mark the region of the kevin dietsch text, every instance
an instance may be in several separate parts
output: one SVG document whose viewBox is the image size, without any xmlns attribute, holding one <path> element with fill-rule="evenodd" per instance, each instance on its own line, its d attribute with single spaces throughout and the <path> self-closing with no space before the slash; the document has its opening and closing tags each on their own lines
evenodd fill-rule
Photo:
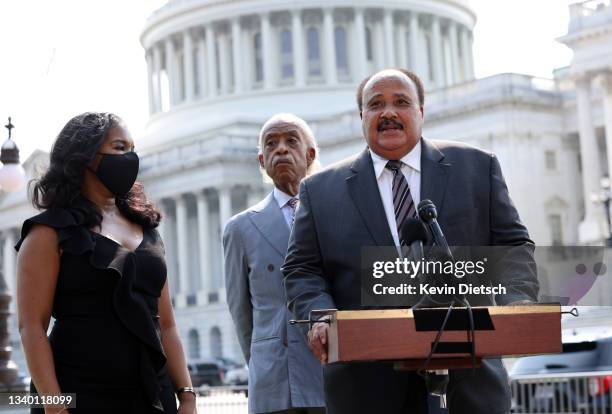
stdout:
<svg viewBox="0 0 612 414">
<path fill-rule="evenodd" d="M 465 295 L 506 295 L 506 287 L 500 284 L 496 286 L 490 285 L 476 285 L 464 283 L 460 283 L 456 285 L 451 285 L 445 284 L 442 286 L 436 286 L 425 283 L 417 286 L 404 283 L 397 286 L 385 286 L 382 284 L 375 284 L 373 287 L 374 294 L 379 295 Z"/>
</svg>

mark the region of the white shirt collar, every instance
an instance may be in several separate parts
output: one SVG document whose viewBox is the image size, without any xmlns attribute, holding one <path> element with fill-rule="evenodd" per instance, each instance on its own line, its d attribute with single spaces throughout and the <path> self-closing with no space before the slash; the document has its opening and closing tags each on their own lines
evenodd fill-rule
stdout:
<svg viewBox="0 0 612 414">
<path fill-rule="evenodd" d="M 413 149 L 400 160 L 407 165 L 415 171 L 420 172 L 421 168 L 421 141 L 420 139 Z M 371 150 L 370 151 L 371 156 L 373 163 L 376 178 L 379 179 L 381 174 L 385 169 L 388 160 L 380 156 Z"/>
<path fill-rule="evenodd" d="M 287 194 L 275 187 L 274 187 L 273 191 L 273 195 L 278 204 L 281 209 L 286 205 L 289 200 L 293 198 L 293 197 Z M 298 198 L 297 194 L 294 198 Z"/>
</svg>

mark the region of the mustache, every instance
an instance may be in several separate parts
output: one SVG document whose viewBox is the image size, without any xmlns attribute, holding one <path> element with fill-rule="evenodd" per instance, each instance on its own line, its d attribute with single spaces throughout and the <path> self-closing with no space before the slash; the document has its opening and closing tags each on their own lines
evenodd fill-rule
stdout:
<svg viewBox="0 0 612 414">
<path fill-rule="evenodd" d="M 381 120 L 378 125 L 377 130 L 380 131 L 384 128 L 389 127 L 395 127 L 399 129 L 403 130 L 403 125 L 399 122 L 395 120 L 385 119 Z"/>
<path fill-rule="evenodd" d="M 293 160 L 291 158 L 287 157 L 279 157 L 275 159 L 273 163 L 275 166 L 282 163 L 289 164 L 293 164 Z"/>
</svg>

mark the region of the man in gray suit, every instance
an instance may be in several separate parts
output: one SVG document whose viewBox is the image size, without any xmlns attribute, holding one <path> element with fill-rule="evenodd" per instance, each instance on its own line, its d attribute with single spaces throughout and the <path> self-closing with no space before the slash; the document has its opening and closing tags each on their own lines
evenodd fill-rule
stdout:
<svg viewBox="0 0 612 414">
<path fill-rule="evenodd" d="M 296 414 L 325 414 L 321 365 L 309 350 L 306 340 L 299 328 L 288 324 L 291 314 L 286 306 L 286 300 L 280 268 L 284 261 L 291 227 L 298 201 L 298 189 L 301 180 L 318 165 L 317 158 L 318 152 L 312 132 L 304 120 L 290 114 L 279 114 L 267 121 L 261 129 L 259 143 L 259 160 L 262 171 L 274 182 L 274 189 L 265 199 L 232 218 L 226 225 L 223 238 L 227 300 L 242 350 L 249 367 L 249 412 L 254 413 L 278 412 Z"/>
<path fill-rule="evenodd" d="M 365 80 L 358 90 L 358 104 L 368 148 L 356 156 L 332 166 L 302 182 L 300 189 L 300 202 L 283 270 L 289 305 L 297 318 L 307 319 L 312 310 L 336 308 L 342 310 L 362 309 L 360 283 L 361 250 L 363 246 L 400 246 L 398 230 L 407 217 L 414 217 L 419 200 L 431 199 L 437 207 L 439 223 L 450 245 L 485 246 L 522 246 L 514 256 L 505 259 L 513 268 L 497 281 L 507 288 L 507 294 L 494 297 L 480 296 L 469 299 L 473 305 L 514 304 L 536 300 L 538 287 L 533 262 L 533 244 L 511 200 L 496 157 L 489 153 L 460 143 L 432 141 L 422 138 L 424 93 L 421 81 L 414 73 L 402 70 L 384 70 Z M 326 364 L 324 380 L 327 409 L 330 414 L 383 413 L 387 414 L 426 413 L 430 410 L 424 381 L 415 372 L 394 370 L 392 363 Z M 506 373 L 499 359 L 485 360 L 473 375 L 471 370 L 451 370 L 447 395 L 450 414 L 498 414 L 510 412 L 510 396 Z M 310 348 L 323 363 L 327 360 L 327 323 L 315 323 L 308 335 Z"/>
</svg>

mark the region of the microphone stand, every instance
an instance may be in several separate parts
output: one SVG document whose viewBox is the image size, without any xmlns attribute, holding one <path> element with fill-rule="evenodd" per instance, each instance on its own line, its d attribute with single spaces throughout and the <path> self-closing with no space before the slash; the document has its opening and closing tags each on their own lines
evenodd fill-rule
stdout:
<svg viewBox="0 0 612 414">
<path fill-rule="evenodd" d="M 471 306 L 464 295 L 453 295 L 448 310 L 432 345 L 432 348 L 424 364 L 417 372 L 425 381 L 427 389 L 429 393 L 440 397 L 440 408 L 447 408 L 447 388 L 449 381 L 449 373 L 448 369 L 436 370 L 426 370 L 435 352 L 455 304 L 460 304 L 466 307 L 470 324 L 470 328 L 468 332 L 468 340 L 471 344 L 470 352 L 472 360 L 472 372 L 474 372 L 476 365 L 475 342 L 475 328 L 474 319 Z M 427 226 L 433 237 L 435 245 L 440 248 L 448 260 L 454 261 L 454 259 L 445 237 L 437 221 L 437 212 L 434 204 L 429 200 L 422 200 L 419 204 L 418 208 L 419 216 Z M 436 304 L 440 304 L 428 294 L 421 298 L 413 308 L 417 309 L 422 306 L 426 299 Z M 423 281 L 421 274 L 419 280 Z"/>
<path fill-rule="evenodd" d="M 422 367 L 416 373 L 424 379 L 428 394 L 440 397 L 440 408 L 446 409 L 447 405 L 446 392 L 449 381 L 449 373 L 448 369 L 429 370 L 427 368 L 435 352 L 453 308 L 455 302 L 454 297 L 447 312 L 444 320 L 440 328 L 432 345 L 431 351 Z M 422 296 L 411 308 L 414 310 L 425 307 L 438 306 L 443 306 L 444 303 L 436 301 L 429 293 Z M 420 249 L 416 249 L 410 248 L 413 253 L 412 258 L 416 261 L 421 260 L 424 256 L 422 245 Z M 422 270 L 416 277 L 420 284 L 424 282 Z M 420 253 L 421 257 L 417 257 Z"/>
</svg>

